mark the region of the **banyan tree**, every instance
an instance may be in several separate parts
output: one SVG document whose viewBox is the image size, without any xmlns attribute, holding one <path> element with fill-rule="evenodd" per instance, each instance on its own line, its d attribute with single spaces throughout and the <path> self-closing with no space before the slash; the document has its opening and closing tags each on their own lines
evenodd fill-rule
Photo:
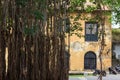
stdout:
<svg viewBox="0 0 120 80">
<path fill-rule="evenodd" d="M 67 1 L 69 0 L 0 0 L 0 80 L 67 80 L 68 78 L 68 67 L 66 67 L 65 52 L 65 30 L 67 15 Z"/>
</svg>

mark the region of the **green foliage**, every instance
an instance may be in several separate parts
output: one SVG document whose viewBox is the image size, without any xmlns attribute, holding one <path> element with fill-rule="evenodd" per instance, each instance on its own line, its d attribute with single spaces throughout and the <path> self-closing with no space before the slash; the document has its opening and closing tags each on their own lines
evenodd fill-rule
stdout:
<svg viewBox="0 0 120 80">
<path fill-rule="evenodd" d="M 103 3 L 109 6 L 111 10 L 114 14 L 113 16 L 113 20 L 117 23 L 120 23 L 120 0 L 113 0 L 115 1 L 109 0 L 103 0 Z"/>
<path fill-rule="evenodd" d="M 74 21 L 77 21 L 81 19 L 81 14 L 77 14 L 75 18 L 74 17 Z"/>
<path fill-rule="evenodd" d="M 70 12 L 74 12 L 76 9 L 78 7 L 82 9 L 84 9 L 84 3 L 87 1 L 85 0 L 70 0 L 70 5 L 71 5 L 68 10 Z"/>
<path fill-rule="evenodd" d="M 81 38 L 82 37 L 81 32 L 83 29 L 81 26 L 80 19 L 81 21 L 81 13 L 77 12 L 77 13 L 74 17 L 72 14 L 69 18 L 73 20 L 73 21 L 74 22 L 70 23 L 70 28 L 69 30 L 71 37 L 73 34 Z"/>
<path fill-rule="evenodd" d="M 120 29 L 113 29 L 112 31 L 112 35 L 113 37 L 112 36 L 113 42 L 120 42 Z"/>
<path fill-rule="evenodd" d="M 73 23 L 71 25 L 70 31 L 71 35 L 74 34 L 78 36 L 79 37 L 81 37 L 82 36 L 80 32 L 83 30 L 80 23 L 80 20 L 91 21 L 96 21 L 94 22 L 98 21 L 99 17 L 100 16 L 96 17 L 98 16 L 94 16 L 93 18 L 82 15 L 81 14 L 85 12 L 90 13 L 91 13 L 96 10 L 97 10 L 97 7 L 92 5 L 85 6 L 86 0 L 71 0 L 70 5 L 71 5 L 69 9 L 70 14 L 72 12 L 74 12 L 78 13 L 74 16 L 70 16 L 70 19 L 73 19 Z M 93 2 L 93 0 L 89 0 L 92 2 Z"/>
<path fill-rule="evenodd" d="M 29 27 L 25 27 L 24 30 L 24 34 L 27 35 L 31 35 L 31 36 L 35 35 L 35 34 L 37 31 L 38 30 L 36 26 L 35 26 L 28 28 Z"/>
<path fill-rule="evenodd" d="M 81 38 L 82 36 L 80 32 L 84 29 L 81 27 L 81 26 L 80 22 L 73 22 L 73 24 L 71 28 L 70 29 L 70 35 L 74 35 L 73 34 Z"/>
<path fill-rule="evenodd" d="M 70 0 L 71 5 L 76 7 L 78 6 L 85 5 L 83 3 L 87 1 L 85 0 Z"/>
<path fill-rule="evenodd" d="M 16 0 L 16 4 L 21 6 L 24 7 L 25 7 L 26 3 L 27 5 L 28 0 Z"/>
<path fill-rule="evenodd" d="M 85 11 L 90 13 L 91 12 L 95 10 L 97 10 L 98 6 L 99 8 L 101 4 L 107 6 L 113 13 L 114 11 L 114 16 L 112 16 L 114 21 L 117 23 L 115 24 L 120 23 L 120 0 L 113 0 L 115 1 L 109 0 L 100 0 L 102 1 L 96 0 L 90 0 L 90 2 L 93 2 L 91 3 L 98 5 L 96 7 L 92 6 L 88 5 L 90 6 L 87 6 L 86 10 L 84 7 L 84 2 L 85 4 L 86 0 L 70 0 L 70 5 L 72 6 L 68 9 L 73 12 L 75 11 L 77 7 L 80 7 L 81 10 L 85 10 Z M 107 14 L 107 12 L 104 13 L 108 15 L 110 14 Z"/>
<path fill-rule="evenodd" d="M 113 29 L 112 31 L 113 35 L 119 35 L 120 33 L 120 29 Z"/>
<path fill-rule="evenodd" d="M 86 6 L 88 7 L 84 10 L 89 13 L 94 11 L 98 9 L 97 8 L 93 6 Z"/>
<path fill-rule="evenodd" d="M 84 77 L 84 74 L 80 73 L 81 74 L 69 74 L 69 77 Z M 93 76 L 93 74 L 89 74 L 86 76 Z"/>
<path fill-rule="evenodd" d="M 38 10 L 34 10 L 33 13 L 35 17 L 35 19 L 45 20 L 44 19 L 44 15 Z"/>
</svg>

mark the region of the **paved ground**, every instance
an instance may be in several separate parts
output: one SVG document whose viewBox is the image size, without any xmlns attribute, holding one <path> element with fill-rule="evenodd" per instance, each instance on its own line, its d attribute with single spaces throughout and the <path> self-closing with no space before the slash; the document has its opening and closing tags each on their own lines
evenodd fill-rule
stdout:
<svg viewBox="0 0 120 80">
<path fill-rule="evenodd" d="M 98 77 L 100 76 L 86 76 L 84 77 L 75 77 L 77 78 L 73 77 L 70 77 L 69 80 L 99 80 Z M 120 74 L 114 75 L 109 74 L 105 77 L 103 77 L 103 80 L 120 80 Z"/>
</svg>

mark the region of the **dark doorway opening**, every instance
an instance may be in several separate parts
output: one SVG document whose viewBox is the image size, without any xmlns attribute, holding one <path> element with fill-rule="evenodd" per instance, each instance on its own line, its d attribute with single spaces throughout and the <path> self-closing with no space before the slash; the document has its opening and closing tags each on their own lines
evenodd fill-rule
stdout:
<svg viewBox="0 0 120 80">
<path fill-rule="evenodd" d="M 96 69 L 96 54 L 94 52 L 90 51 L 86 53 L 84 57 L 84 69 Z"/>
</svg>

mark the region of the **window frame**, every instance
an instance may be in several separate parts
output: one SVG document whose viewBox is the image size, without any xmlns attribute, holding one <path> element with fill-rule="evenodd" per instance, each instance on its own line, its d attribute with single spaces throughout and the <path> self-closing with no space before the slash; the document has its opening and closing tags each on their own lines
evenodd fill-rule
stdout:
<svg viewBox="0 0 120 80">
<path fill-rule="evenodd" d="M 98 40 L 98 22 L 85 22 L 85 41 L 88 42 L 97 42 Z M 87 28 L 88 30 L 87 25 L 88 24 L 96 25 L 96 29 L 95 27 L 96 31 L 95 29 L 96 34 L 92 34 L 92 30 L 89 35 L 87 32 Z M 89 37 L 89 38 L 88 39 L 88 37 Z"/>
</svg>

